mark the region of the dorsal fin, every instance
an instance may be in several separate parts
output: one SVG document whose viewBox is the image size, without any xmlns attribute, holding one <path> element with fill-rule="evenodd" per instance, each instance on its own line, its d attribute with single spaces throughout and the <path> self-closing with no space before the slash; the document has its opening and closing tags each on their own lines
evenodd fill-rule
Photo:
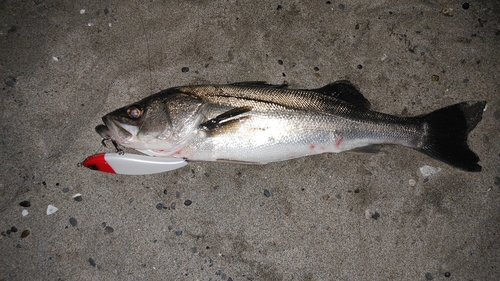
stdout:
<svg viewBox="0 0 500 281">
<path fill-rule="evenodd" d="M 239 86 L 254 87 L 273 88 L 285 88 L 289 86 L 286 84 L 277 85 L 271 84 L 266 83 L 268 82 L 262 81 L 245 81 L 241 82 L 238 82 L 230 84 L 233 86 Z"/>
<path fill-rule="evenodd" d="M 313 91 L 319 93 L 331 96 L 338 99 L 348 102 L 360 108 L 366 109 L 370 109 L 370 103 L 359 91 L 355 86 L 350 83 L 352 82 L 345 80 L 340 80 L 317 89 L 312 89 L 308 91 Z"/>
</svg>

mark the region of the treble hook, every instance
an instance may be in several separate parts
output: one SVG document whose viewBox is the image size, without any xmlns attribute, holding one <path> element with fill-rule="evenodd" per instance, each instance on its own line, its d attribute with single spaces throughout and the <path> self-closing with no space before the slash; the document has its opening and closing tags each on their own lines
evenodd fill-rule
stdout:
<svg viewBox="0 0 500 281">
<path fill-rule="evenodd" d="M 120 148 L 119 147 L 116 141 L 112 139 L 106 138 L 102 138 L 101 142 L 104 147 L 108 147 L 107 146 L 105 142 L 106 141 L 111 141 L 114 146 L 116 150 L 116 153 L 120 155 L 124 155 L 124 151 Z"/>
</svg>

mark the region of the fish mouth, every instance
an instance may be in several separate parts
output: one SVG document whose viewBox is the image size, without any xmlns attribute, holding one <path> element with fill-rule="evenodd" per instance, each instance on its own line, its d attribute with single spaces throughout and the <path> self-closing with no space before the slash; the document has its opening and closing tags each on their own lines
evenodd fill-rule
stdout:
<svg viewBox="0 0 500 281">
<path fill-rule="evenodd" d="M 118 144 L 122 144 L 126 142 L 134 136 L 114 120 L 113 120 L 108 116 L 104 116 L 102 119 L 104 124 L 97 125 L 95 129 L 98 134 L 105 140 L 111 140 L 117 142 Z"/>
</svg>

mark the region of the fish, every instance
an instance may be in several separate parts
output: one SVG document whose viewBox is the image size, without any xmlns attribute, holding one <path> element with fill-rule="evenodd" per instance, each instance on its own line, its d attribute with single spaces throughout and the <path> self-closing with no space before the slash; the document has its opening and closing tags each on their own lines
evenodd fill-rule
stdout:
<svg viewBox="0 0 500 281">
<path fill-rule="evenodd" d="M 263 164 L 324 153 L 337 153 L 347 151 L 377 153 L 379 145 L 394 144 L 411 148 L 464 171 L 479 172 L 483 168 L 477 163 L 481 160 L 468 146 L 468 135 L 481 120 L 487 101 L 462 102 L 439 109 L 427 114 L 410 117 L 401 117 L 370 110 L 370 103 L 350 81 L 340 80 L 316 89 L 289 89 L 286 84 L 274 85 L 261 81 L 255 81 L 218 85 L 197 85 L 174 87 L 164 90 L 102 116 L 103 123 L 94 128 L 104 141 L 111 140 L 115 145 L 135 149 L 147 155 L 161 157 L 182 158 L 188 161 L 212 161 L 248 164 Z"/>
</svg>

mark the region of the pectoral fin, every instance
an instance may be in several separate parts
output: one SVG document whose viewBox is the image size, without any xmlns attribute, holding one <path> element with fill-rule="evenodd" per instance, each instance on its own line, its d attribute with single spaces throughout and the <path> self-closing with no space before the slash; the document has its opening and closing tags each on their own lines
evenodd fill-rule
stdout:
<svg viewBox="0 0 500 281">
<path fill-rule="evenodd" d="M 199 125 L 200 129 L 207 131 L 212 133 L 217 131 L 222 132 L 224 127 L 229 127 L 233 126 L 243 119 L 249 117 L 241 115 L 252 110 L 251 106 L 243 106 L 245 107 L 240 107 L 232 109 L 221 114 L 209 120 L 204 122 Z"/>
</svg>

